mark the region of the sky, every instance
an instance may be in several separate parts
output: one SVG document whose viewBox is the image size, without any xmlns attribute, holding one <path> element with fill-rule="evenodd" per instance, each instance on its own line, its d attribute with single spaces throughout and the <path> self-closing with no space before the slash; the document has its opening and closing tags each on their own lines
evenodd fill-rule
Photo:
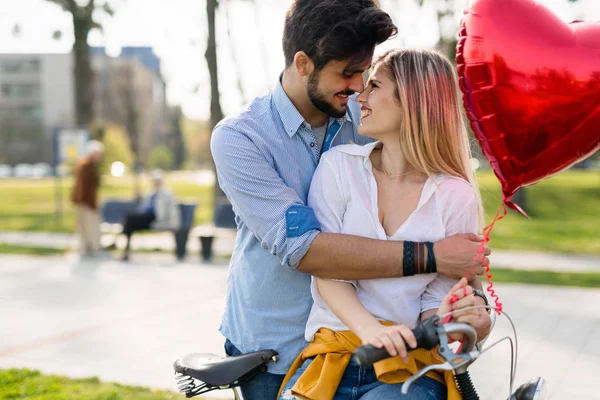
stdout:
<svg viewBox="0 0 600 400">
<path fill-rule="evenodd" d="M 122 46 L 152 46 L 162 62 L 162 73 L 167 83 L 167 96 L 169 104 L 181 104 L 186 115 L 195 119 L 206 119 L 209 113 L 210 85 L 205 58 L 207 27 L 204 0 L 112 0 L 116 14 L 111 19 L 98 14 L 98 19 L 104 26 L 103 32 L 93 31 L 87 40 L 91 46 L 105 46 L 110 54 L 117 56 Z M 292 0 L 254 0 L 255 8 L 249 0 L 221 0 L 217 16 L 217 37 L 221 99 L 222 108 L 227 115 L 254 97 L 264 95 L 274 84 L 283 67 L 281 40 L 284 15 Z M 73 32 L 69 14 L 45 0 L 0 0 L 0 53 L 69 53 L 73 42 Z M 389 13 L 400 30 L 398 36 L 382 45 L 379 51 L 392 47 L 432 47 L 439 37 L 434 5 L 438 0 L 427 0 L 420 10 L 413 0 L 381 0 L 382 8 Z M 572 6 L 565 0 L 538 0 L 567 22 L 577 19 L 600 21 L 600 0 L 581 0 Z M 243 99 L 237 85 L 237 73 L 234 67 L 233 56 L 242 67 L 241 78 L 244 94 Z M 52 33 L 58 29 L 63 33 L 60 40 L 52 40 Z M 21 27 L 20 35 L 14 38 L 13 29 L 16 23 Z M 456 0 L 457 11 L 463 8 L 467 0 Z M 460 19 L 461 12 L 457 12 L 455 18 Z M 232 40 L 226 32 L 229 27 Z"/>
</svg>

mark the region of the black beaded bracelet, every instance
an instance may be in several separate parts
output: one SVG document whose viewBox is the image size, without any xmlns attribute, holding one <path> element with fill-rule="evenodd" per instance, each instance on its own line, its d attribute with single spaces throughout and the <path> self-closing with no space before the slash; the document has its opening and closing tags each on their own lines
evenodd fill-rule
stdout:
<svg viewBox="0 0 600 400">
<path fill-rule="evenodd" d="M 433 250 L 433 243 L 429 242 L 426 242 L 425 244 L 427 248 L 427 258 L 426 269 L 426 273 L 436 273 L 437 271 L 437 267 Z"/>
<path fill-rule="evenodd" d="M 413 276 L 415 274 L 414 257 L 414 243 L 410 241 L 404 241 L 403 250 L 403 277 Z"/>
</svg>

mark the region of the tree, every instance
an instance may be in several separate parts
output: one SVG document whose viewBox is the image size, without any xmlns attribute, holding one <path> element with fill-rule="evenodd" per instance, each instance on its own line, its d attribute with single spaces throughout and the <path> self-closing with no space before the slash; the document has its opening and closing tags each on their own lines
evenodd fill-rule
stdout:
<svg viewBox="0 0 600 400">
<path fill-rule="evenodd" d="M 173 169 L 181 169 L 186 159 L 186 148 L 182 130 L 183 116 L 182 110 L 180 106 L 176 106 L 171 109 L 169 114 L 171 115 L 171 122 L 170 133 L 168 143 L 173 156 Z"/>
<path fill-rule="evenodd" d="M 152 122 L 150 113 L 152 108 L 152 91 L 150 72 L 146 71 L 136 62 L 117 60 L 112 60 L 107 70 L 103 72 L 107 74 L 108 85 L 104 89 L 108 91 L 104 101 L 106 109 L 106 119 L 112 121 L 117 121 L 124 126 L 130 141 L 131 150 L 134 156 L 133 168 L 134 192 L 140 191 L 141 186 L 139 173 L 147 163 L 153 143 L 151 126 Z"/>
<path fill-rule="evenodd" d="M 156 168 L 164 170 L 171 170 L 173 166 L 173 156 L 171 151 L 168 147 L 163 145 L 159 145 L 154 148 L 150 156 L 149 165 L 152 169 Z"/>
<path fill-rule="evenodd" d="M 73 0 L 45 0 L 60 6 L 64 10 L 70 13 L 72 17 L 74 36 L 74 43 L 73 48 L 74 62 L 76 123 L 81 126 L 88 126 L 94 120 L 93 107 L 94 102 L 93 81 L 94 77 L 89 58 L 89 47 L 87 41 L 89 32 L 94 29 L 102 29 L 101 25 L 94 20 L 94 13 L 100 11 L 111 16 L 114 14 L 110 0 L 88 0 L 87 4 L 82 5 L 81 1 Z M 55 31 L 54 36 L 58 35 Z"/>
<path fill-rule="evenodd" d="M 245 104 L 247 101 L 242 81 L 242 77 L 243 65 L 239 61 L 237 57 L 236 50 L 234 45 L 234 41 L 232 35 L 231 27 L 233 24 L 229 11 L 231 0 L 230 0 L 225 4 L 226 24 L 228 41 L 229 41 L 230 52 L 234 68 L 235 68 L 237 81 L 236 81 L 238 90 L 242 99 L 242 103 Z"/>
<path fill-rule="evenodd" d="M 218 0 L 206 0 L 206 7 L 208 26 L 208 33 L 207 46 L 205 56 L 209 70 L 211 89 L 210 118 L 210 130 L 212 131 L 217 124 L 223 117 L 223 113 L 220 104 L 220 98 L 218 80 L 218 69 L 217 52 L 215 26 L 216 9 L 218 8 Z M 220 188 L 219 185 L 215 185 L 215 199 L 225 197 L 225 195 Z M 216 169 L 213 163 L 213 169 L 216 175 Z"/>
<path fill-rule="evenodd" d="M 134 157 L 132 151 L 131 153 L 129 138 L 125 130 L 120 126 L 112 124 L 108 124 L 102 127 L 104 132 L 102 140 L 105 147 L 104 155 L 101 166 L 102 173 L 106 174 L 110 173 L 111 167 L 114 162 L 122 162 L 127 168 L 131 168 Z"/>
</svg>

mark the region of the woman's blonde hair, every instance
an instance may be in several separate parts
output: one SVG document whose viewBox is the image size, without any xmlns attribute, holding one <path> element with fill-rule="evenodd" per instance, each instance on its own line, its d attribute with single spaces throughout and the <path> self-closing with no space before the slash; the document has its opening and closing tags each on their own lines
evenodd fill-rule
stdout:
<svg viewBox="0 0 600 400">
<path fill-rule="evenodd" d="M 407 50 L 391 50 L 383 54 L 373 65 L 382 67 L 397 84 L 395 94 L 402 113 L 400 140 L 401 148 L 406 159 L 415 169 L 430 176 L 440 173 L 460 177 L 469 182 L 475 190 L 479 209 L 480 229 L 483 222 L 483 209 L 477 182 L 470 166 L 471 150 L 459 95 L 456 72 L 453 65 L 442 53 L 432 50 L 405 49 Z"/>
</svg>

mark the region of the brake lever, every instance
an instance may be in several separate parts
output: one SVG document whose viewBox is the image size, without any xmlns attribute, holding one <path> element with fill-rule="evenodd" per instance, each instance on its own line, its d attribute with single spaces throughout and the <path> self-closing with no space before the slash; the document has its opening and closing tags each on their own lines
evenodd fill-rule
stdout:
<svg viewBox="0 0 600 400">
<path fill-rule="evenodd" d="M 401 391 L 404 395 L 407 393 L 411 384 L 433 370 L 448 371 L 454 371 L 457 373 L 465 372 L 467 368 L 480 354 L 479 348 L 476 345 L 476 332 L 473 327 L 467 325 L 462 323 L 449 323 L 437 326 L 437 330 L 439 341 L 437 352 L 446 361 L 439 364 L 431 364 L 423 368 L 409 378 L 403 383 Z M 453 333 L 463 333 L 466 337 L 465 350 L 458 354 L 453 352 L 449 345 L 448 335 Z"/>
<path fill-rule="evenodd" d="M 444 360 L 452 365 L 454 370 L 458 373 L 463 373 L 472 362 L 481 354 L 476 346 L 476 341 L 477 335 L 475 330 L 472 326 L 462 323 L 448 323 L 443 325 L 438 325 L 439 346 L 437 350 L 438 353 Z M 449 335 L 454 333 L 461 333 L 465 335 L 464 350 L 460 353 L 454 353 L 449 346 Z"/>
<path fill-rule="evenodd" d="M 452 365 L 448 361 L 440 364 L 431 364 L 421 369 L 415 374 L 410 377 L 402 384 L 401 391 L 402 394 L 405 395 L 408 393 L 409 388 L 414 382 L 422 377 L 426 374 L 431 371 L 436 370 L 450 371 L 454 369 Z"/>
</svg>

